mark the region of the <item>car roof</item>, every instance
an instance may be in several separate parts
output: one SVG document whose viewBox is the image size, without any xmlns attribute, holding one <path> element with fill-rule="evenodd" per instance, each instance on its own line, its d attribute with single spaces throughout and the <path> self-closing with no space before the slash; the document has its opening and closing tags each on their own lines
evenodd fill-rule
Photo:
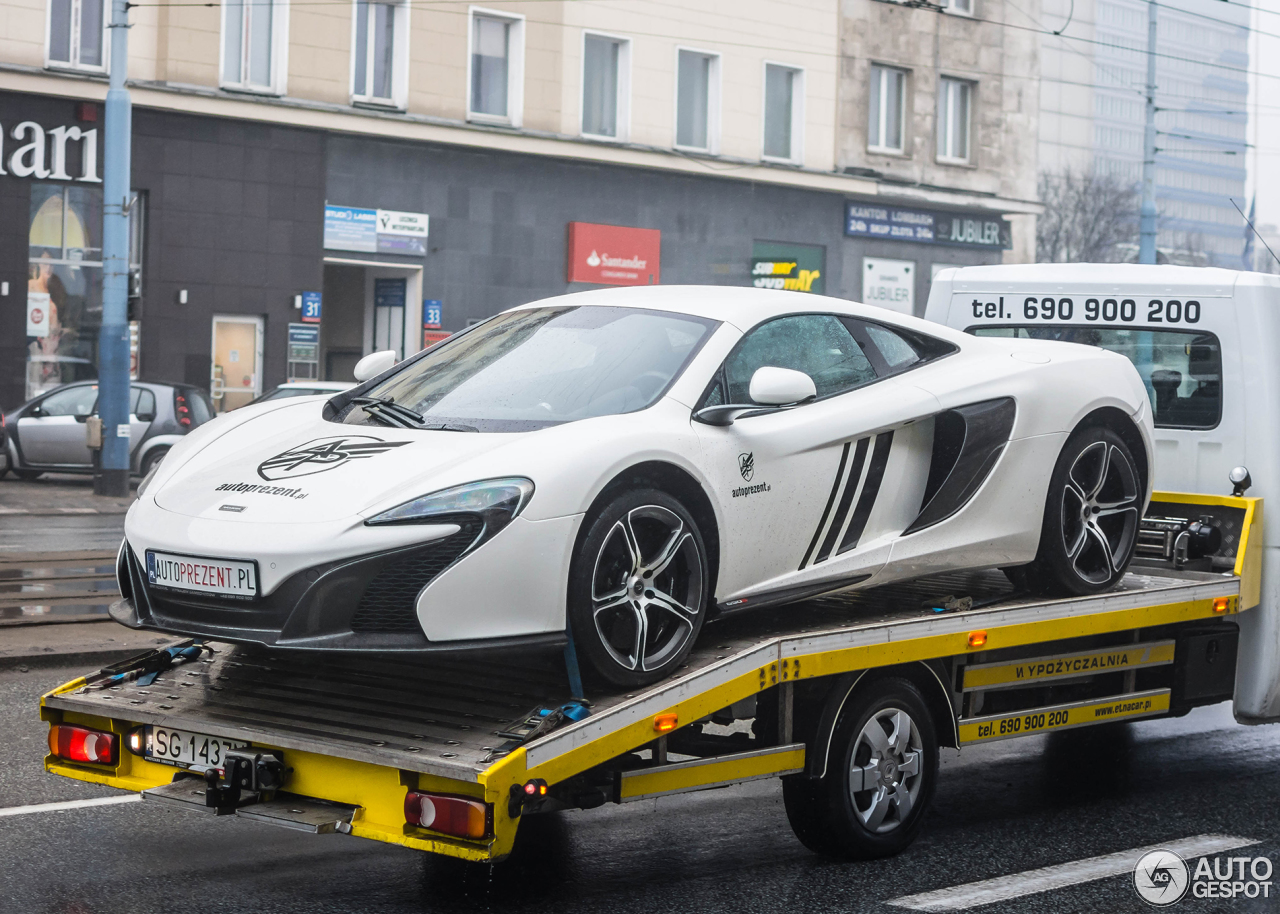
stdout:
<svg viewBox="0 0 1280 914">
<path fill-rule="evenodd" d="M 936 324 L 891 310 L 835 297 L 799 292 L 736 286 L 664 285 L 591 290 L 535 301 L 508 310 L 513 311 L 537 307 L 589 305 L 651 309 L 698 316 L 728 323 L 745 330 L 771 317 L 794 313 L 836 313 L 899 325 L 937 336 L 953 336 Z"/>
</svg>

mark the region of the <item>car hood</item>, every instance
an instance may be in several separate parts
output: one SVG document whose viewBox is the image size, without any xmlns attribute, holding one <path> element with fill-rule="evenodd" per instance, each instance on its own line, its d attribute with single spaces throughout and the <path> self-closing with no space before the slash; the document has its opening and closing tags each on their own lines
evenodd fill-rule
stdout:
<svg viewBox="0 0 1280 914">
<path fill-rule="evenodd" d="M 211 441 L 167 476 L 154 496 L 157 506 L 179 514 L 227 521 L 304 523 L 336 520 L 367 512 L 370 507 L 409 499 L 470 479 L 465 473 L 456 478 L 449 471 L 522 435 L 400 430 L 375 426 L 354 426 L 325 421 L 321 414 L 325 401 L 313 400 L 270 411 L 236 426 Z"/>
</svg>

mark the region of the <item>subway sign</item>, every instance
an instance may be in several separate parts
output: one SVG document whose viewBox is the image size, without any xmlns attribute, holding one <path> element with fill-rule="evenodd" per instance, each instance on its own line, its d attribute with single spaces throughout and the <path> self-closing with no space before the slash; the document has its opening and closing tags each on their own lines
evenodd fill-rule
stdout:
<svg viewBox="0 0 1280 914">
<path fill-rule="evenodd" d="M 1012 248 L 1011 229 L 1007 220 L 981 212 L 958 213 L 911 209 L 847 201 L 844 234 L 851 237 L 879 238 L 883 240 L 1001 250 Z"/>
</svg>

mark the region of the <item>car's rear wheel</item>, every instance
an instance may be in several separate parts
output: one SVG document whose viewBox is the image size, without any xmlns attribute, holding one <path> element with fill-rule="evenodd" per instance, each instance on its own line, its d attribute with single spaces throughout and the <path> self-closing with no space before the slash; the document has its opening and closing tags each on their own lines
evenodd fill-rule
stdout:
<svg viewBox="0 0 1280 914">
<path fill-rule="evenodd" d="M 590 671 L 609 684 L 626 688 L 658 681 L 673 672 L 687 656 L 706 618 L 709 577 L 705 546 L 696 522 L 676 498 L 658 489 L 623 492 L 590 517 L 571 569 L 568 594 L 570 622 L 575 642 Z"/>
<path fill-rule="evenodd" d="M 1134 554 L 1146 486 L 1128 444 L 1111 429 L 1096 426 L 1080 429 L 1070 437 L 1060 453 L 1048 488 L 1038 557 L 1031 565 L 1005 570 L 1010 579 L 1028 589 L 1078 595 L 1097 593 L 1114 586 L 1124 575 Z"/>
<path fill-rule="evenodd" d="M 169 448 L 166 447 L 162 448 L 157 448 L 149 453 L 143 461 L 139 471 L 140 477 L 144 479 L 155 469 L 168 453 Z"/>
</svg>

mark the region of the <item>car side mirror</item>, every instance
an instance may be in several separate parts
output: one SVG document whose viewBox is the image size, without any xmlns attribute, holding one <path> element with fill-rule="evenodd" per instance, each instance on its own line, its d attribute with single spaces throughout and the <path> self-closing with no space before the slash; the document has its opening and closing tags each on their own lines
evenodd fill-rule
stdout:
<svg viewBox="0 0 1280 914">
<path fill-rule="evenodd" d="M 379 375 L 394 366 L 397 362 L 396 353 L 392 350 L 386 350 L 373 353 L 364 357 L 357 362 L 353 372 L 354 379 L 358 382 L 362 382 Z"/>
<path fill-rule="evenodd" d="M 749 394 L 752 400 L 757 403 L 776 406 L 800 403 L 817 397 L 816 387 L 812 379 L 805 373 L 795 370 L 769 366 L 756 369 L 749 384 Z"/>
<path fill-rule="evenodd" d="M 727 404 L 707 407 L 697 410 L 693 417 L 696 421 L 715 426 L 727 426 L 732 424 L 737 417 L 745 413 L 776 411 L 792 408 L 817 397 L 816 387 L 813 381 L 807 374 L 794 370 L 767 366 L 759 369 L 753 374 L 749 387 L 749 395 L 754 402 L 750 404 Z"/>
<path fill-rule="evenodd" d="M 135 418 L 140 422 L 150 422 L 154 421 L 156 417 L 155 413 L 147 412 L 145 413 L 141 413 L 135 414 Z"/>
<path fill-rule="evenodd" d="M 32 407 L 28 412 L 28 416 L 32 418 L 40 418 L 44 413 L 44 409 L 38 405 Z"/>
</svg>

